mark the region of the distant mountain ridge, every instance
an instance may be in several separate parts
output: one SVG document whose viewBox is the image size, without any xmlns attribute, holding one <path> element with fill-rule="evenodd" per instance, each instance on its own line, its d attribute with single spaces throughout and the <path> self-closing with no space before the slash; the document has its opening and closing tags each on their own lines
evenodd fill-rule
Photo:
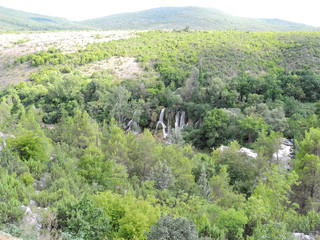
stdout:
<svg viewBox="0 0 320 240">
<path fill-rule="evenodd" d="M 91 27 L 105 30 L 118 29 L 139 29 L 143 30 L 152 29 L 181 29 L 188 26 L 193 30 L 224 30 L 235 29 L 245 31 L 307 31 L 320 30 L 320 28 L 313 27 L 305 25 L 282 20 L 272 19 L 258 19 L 239 17 L 214 9 L 197 7 L 163 7 L 137 12 L 118 14 L 100 18 L 83 21 L 81 22 Z"/>
<path fill-rule="evenodd" d="M 6 31 L 14 30 L 88 30 L 95 29 L 108 30 L 138 30 L 161 29 L 182 29 L 188 26 L 192 30 L 227 30 L 234 29 L 244 31 L 320 31 L 320 28 L 305 25 L 277 19 L 258 19 L 239 17 L 214 9 L 197 7 L 165 7 L 157 8 L 136 12 L 118 14 L 99 18 L 76 22 L 71 21 L 63 18 L 53 17 L 36 14 L 0 7 L 0 30 Z"/>
<path fill-rule="evenodd" d="M 90 29 L 90 28 L 63 18 L 48 16 L 21 11 L 2 7 L 0 7 L 0 31 L 32 31 L 55 30 L 79 30 Z"/>
</svg>

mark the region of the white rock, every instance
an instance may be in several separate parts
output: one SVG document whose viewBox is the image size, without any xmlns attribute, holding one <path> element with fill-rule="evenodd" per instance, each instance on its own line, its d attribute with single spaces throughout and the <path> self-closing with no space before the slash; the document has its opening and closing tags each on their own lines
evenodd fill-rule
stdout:
<svg viewBox="0 0 320 240">
<path fill-rule="evenodd" d="M 293 233 L 294 238 L 297 240 L 315 240 L 314 238 L 308 235 L 306 235 L 302 233 Z"/>
<path fill-rule="evenodd" d="M 30 200 L 30 201 L 29 205 L 33 207 L 37 207 L 37 202 L 33 200 Z"/>
<path fill-rule="evenodd" d="M 242 147 L 239 151 L 239 152 L 244 153 L 246 153 L 249 157 L 256 158 L 257 158 L 258 154 L 252 150 L 247 148 Z"/>
</svg>

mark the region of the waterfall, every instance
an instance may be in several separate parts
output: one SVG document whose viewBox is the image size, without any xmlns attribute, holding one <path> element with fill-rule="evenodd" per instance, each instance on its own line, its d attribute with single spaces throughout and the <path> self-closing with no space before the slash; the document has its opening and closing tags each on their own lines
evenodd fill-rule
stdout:
<svg viewBox="0 0 320 240">
<path fill-rule="evenodd" d="M 175 133 L 177 134 L 179 126 L 179 112 L 177 112 L 175 116 Z"/>
<path fill-rule="evenodd" d="M 128 122 L 127 127 L 129 127 L 129 129 L 132 123 L 132 119 Z"/>
<path fill-rule="evenodd" d="M 132 117 L 132 119 L 128 122 L 127 127 L 128 127 L 128 131 L 131 130 L 131 126 L 133 122 L 136 112 L 135 110 Z"/>
<path fill-rule="evenodd" d="M 161 124 L 163 129 L 163 138 L 166 138 L 168 134 L 166 132 L 166 126 L 163 121 L 164 121 L 164 113 L 165 109 L 164 107 L 161 111 L 160 115 L 159 120 L 157 123 L 155 133 L 157 133 L 158 129 L 158 125 Z"/>
<path fill-rule="evenodd" d="M 168 127 L 167 133 L 170 134 L 171 130 L 171 124 L 170 126 L 171 117 L 171 113 L 169 108 L 168 114 L 168 118 L 167 129 Z"/>
<path fill-rule="evenodd" d="M 185 125 L 185 112 L 183 111 L 180 118 L 180 126 L 178 126 L 182 129 Z"/>
<path fill-rule="evenodd" d="M 200 118 L 194 125 L 195 130 L 196 129 L 200 128 Z"/>
</svg>

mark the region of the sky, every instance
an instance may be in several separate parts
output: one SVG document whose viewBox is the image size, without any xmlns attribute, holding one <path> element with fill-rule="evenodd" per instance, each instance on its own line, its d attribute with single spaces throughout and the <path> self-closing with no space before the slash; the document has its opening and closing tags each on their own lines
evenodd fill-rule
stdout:
<svg viewBox="0 0 320 240">
<path fill-rule="evenodd" d="M 125 12 L 131 12 L 160 7 L 197 6 L 218 9 L 236 16 L 259 18 L 274 18 L 296 22 L 318 27 L 320 27 L 320 0 L 306 0 L 302 1 L 296 0 L 111 0 L 52 0 L 0 0 L 0 6 L 6 7 L 29 12 L 52 16 L 62 17 L 76 21 L 100 17 Z"/>
</svg>

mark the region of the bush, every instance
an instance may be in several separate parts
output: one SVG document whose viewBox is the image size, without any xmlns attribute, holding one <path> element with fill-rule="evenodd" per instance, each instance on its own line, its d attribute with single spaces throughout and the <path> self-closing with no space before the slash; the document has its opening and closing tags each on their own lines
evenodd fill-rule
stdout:
<svg viewBox="0 0 320 240">
<path fill-rule="evenodd" d="M 19 206 L 27 200 L 26 193 L 26 189 L 23 183 L 17 179 L 15 175 L 9 175 L 7 170 L 1 167 L 0 168 L 0 224 L 18 221 L 23 215 L 23 210 Z"/>
<path fill-rule="evenodd" d="M 57 214 L 58 226 L 63 232 L 70 233 L 73 237 L 94 240 L 99 240 L 109 236 L 111 227 L 109 219 L 103 211 L 95 206 L 92 200 L 87 197 L 85 197 L 77 203 L 73 204 L 68 204 L 64 207 L 60 207 Z"/>
<path fill-rule="evenodd" d="M 163 213 L 158 221 L 157 221 L 156 225 L 151 226 L 151 228 L 150 233 L 147 233 L 147 239 L 150 240 L 169 240 L 173 239 L 178 240 L 194 240 L 199 239 L 198 234 L 196 227 L 196 226 L 190 219 L 190 221 L 185 218 L 179 218 L 179 217 L 175 219 L 171 214 L 166 215 L 166 217 Z"/>
</svg>

